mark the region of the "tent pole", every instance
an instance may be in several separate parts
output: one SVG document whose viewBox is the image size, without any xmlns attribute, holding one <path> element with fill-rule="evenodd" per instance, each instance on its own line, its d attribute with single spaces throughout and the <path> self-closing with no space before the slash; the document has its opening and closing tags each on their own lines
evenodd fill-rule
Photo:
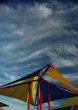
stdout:
<svg viewBox="0 0 78 110">
<path fill-rule="evenodd" d="M 49 64 L 43 73 L 40 77 L 40 78 L 44 76 L 44 75 L 48 70 L 51 66 L 54 67 L 51 65 Z"/>
<path fill-rule="evenodd" d="M 37 110 L 39 110 L 39 100 L 37 98 Z"/>
<path fill-rule="evenodd" d="M 76 105 L 75 108 L 77 110 L 78 110 Z"/>
<path fill-rule="evenodd" d="M 48 110 L 50 110 L 50 84 L 48 82 Z"/>
<path fill-rule="evenodd" d="M 37 110 L 39 110 L 40 106 L 39 107 L 40 101 L 38 96 L 37 103 Z"/>
<path fill-rule="evenodd" d="M 39 100 L 40 106 L 40 110 L 42 110 L 42 81 L 40 79 L 40 102 Z"/>
<path fill-rule="evenodd" d="M 30 110 L 30 82 L 29 84 L 29 89 L 28 100 L 28 110 Z"/>
<path fill-rule="evenodd" d="M 38 84 L 37 95 L 37 110 L 39 110 L 39 82 Z"/>
</svg>

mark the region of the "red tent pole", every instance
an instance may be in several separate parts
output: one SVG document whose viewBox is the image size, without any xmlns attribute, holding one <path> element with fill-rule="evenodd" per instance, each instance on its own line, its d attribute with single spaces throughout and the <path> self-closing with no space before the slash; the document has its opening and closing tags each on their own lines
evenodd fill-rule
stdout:
<svg viewBox="0 0 78 110">
<path fill-rule="evenodd" d="M 48 82 L 48 110 L 50 110 L 50 84 Z"/>
<path fill-rule="evenodd" d="M 75 106 L 75 110 L 78 110 L 77 106 Z"/>
<path fill-rule="evenodd" d="M 40 110 L 42 110 L 42 81 L 40 79 L 40 102 L 39 100 L 40 106 Z"/>
<path fill-rule="evenodd" d="M 39 98 L 39 87 L 38 89 L 37 93 L 38 91 L 37 96 L 38 94 L 37 99 L 37 110 L 39 110 L 39 103 L 40 105 L 39 101 L 40 103 Z"/>
<path fill-rule="evenodd" d="M 28 101 L 28 110 L 30 110 L 30 82 L 29 84 L 29 90 Z"/>
<path fill-rule="evenodd" d="M 37 110 L 39 110 L 39 99 L 37 102 Z"/>
</svg>

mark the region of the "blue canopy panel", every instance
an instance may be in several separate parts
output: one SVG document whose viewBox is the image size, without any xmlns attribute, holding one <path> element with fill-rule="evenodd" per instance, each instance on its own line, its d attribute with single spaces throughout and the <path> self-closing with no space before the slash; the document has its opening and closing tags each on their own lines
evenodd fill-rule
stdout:
<svg viewBox="0 0 78 110">
<path fill-rule="evenodd" d="M 50 92 L 50 101 L 52 101 L 61 99 L 68 98 L 76 96 L 78 96 L 78 94 L 75 93 L 64 89 L 57 85 L 55 85 L 51 83 L 49 83 L 50 85 L 49 84 Z M 42 103 L 44 103 L 48 102 L 48 82 L 43 79 L 41 80 L 43 80 L 42 83 Z"/>
</svg>

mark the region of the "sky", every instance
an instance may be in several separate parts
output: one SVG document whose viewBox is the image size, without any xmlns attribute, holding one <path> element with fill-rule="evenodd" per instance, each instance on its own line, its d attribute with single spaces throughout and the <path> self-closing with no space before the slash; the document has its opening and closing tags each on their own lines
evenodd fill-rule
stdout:
<svg viewBox="0 0 78 110">
<path fill-rule="evenodd" d="M 78 87 L 78 1 L 76 0 L 0 0 L 0 85 L 2 85 L 15 80 L 33 72 L 38 69 L 46 65 L 47 64 L 53 64 L 64 76 L 66 78 L 73 84 L 77 87 Z M 11 106 L 8 108 L 4 108 L 0 110 L 18 110 L 16 109 L 22 110 L 26 110 L 26 105 L 24 102 L 13 99 L 0 96 L 0 101 L 6 102 L 8 105 L 10 102 Z M 35 108 L 32 109 L 35 110 Z"/>
</svg>

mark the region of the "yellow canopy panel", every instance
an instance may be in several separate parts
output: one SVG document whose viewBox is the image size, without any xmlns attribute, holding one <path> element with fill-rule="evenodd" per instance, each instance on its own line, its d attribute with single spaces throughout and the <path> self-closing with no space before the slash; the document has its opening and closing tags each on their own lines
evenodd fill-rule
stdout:
<svg viewBox="0 0 78 110">
<path fill-rule="evenodd" d="M 27 82 L 25 83 L 36 81 L 40 78 L 38 76 L 34 76 L 36 77 L 29 78 L 22 81 L 23 82 Z"/>
<path fill-rule="evenodd" d="M 62 83 L 76 91 L 78 91 L 78 88 L 77 88 L 74 86 L 68 81 L 63 77 L 64 76 L 60 74 L 55 68 L 53 68 L 49 69 L 46 73 L 47 75 Z"/>
<path fill-rule="evenodd" d="M 8 106 L 8 105 L 1 102 L 0 103 L 0 107 L 4 107 Z"/>
<path fill-rule="evenodd" d="M 28 101 L 29 89 L 29 84 L 27 83 L 23 83 L 19 84 L 11 86 L 5 87 L 2 89 L 0 89 L 0 95 L 2 95 L 15 98 L 26 102 Z M 30 99 L 31 97 L 30 102 L 32 104 L 34 104 L 34 93 L 35 89 L 36 81 L 35 81 L 31 83 L 30 88 Z M 35 78 L 32 79 L 35 80 Z"/>
<path fill-rule="evenodd" d="M 77 97 L 73 97 L 68 99 L 69 100 L 65 102 L 58 107 L 56 108 L 58 109 L 66 107 L 78 105 L 78 95 Z"/>
</svg>

